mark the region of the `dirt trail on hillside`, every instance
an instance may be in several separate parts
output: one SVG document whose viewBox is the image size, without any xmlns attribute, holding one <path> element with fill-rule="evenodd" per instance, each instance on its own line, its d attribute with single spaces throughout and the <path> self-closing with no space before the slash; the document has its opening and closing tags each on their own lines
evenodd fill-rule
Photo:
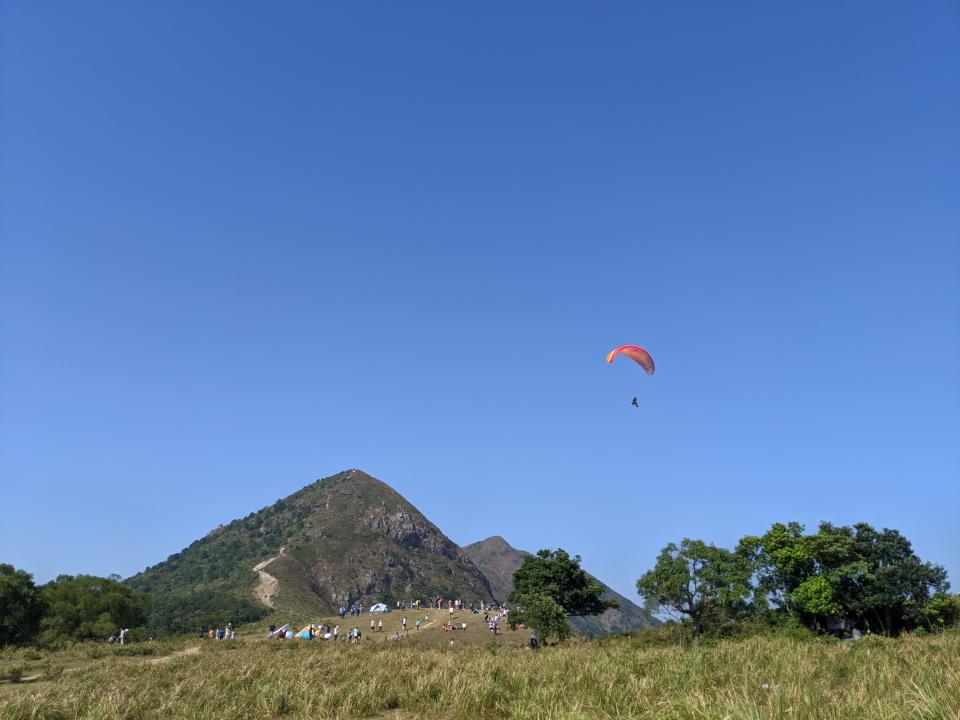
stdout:
<svg viewBox="0 0 960 720">
<path fill-rule="evenodd" d="M 254 566 L 253 570 L 258 573 L 259 582 L 254 591 L 256 598 L 261 602 L 270 607 L 274 607 L 272 597 L 276 593 L 278 582 L 276 578 L 265 571 L 265 568 L 284 553 L 285 548 L 281 547 L 278 555 L 263 561 Z"/>
<path fill-rule="evenodd" d="M 148 664 L 158 664 L 167 662 L 177 657 L 192 655 L 199 653 L 200 649 L 199 645 L 192 646 L 183 650 L 177 651 L 165 656 L 148 660 Z"/>
</svg>

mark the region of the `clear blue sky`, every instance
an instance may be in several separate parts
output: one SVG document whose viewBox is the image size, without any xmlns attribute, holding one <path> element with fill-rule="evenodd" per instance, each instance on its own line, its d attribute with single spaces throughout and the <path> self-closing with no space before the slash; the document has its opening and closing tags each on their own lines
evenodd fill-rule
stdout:
<svg viewBox="0 0 960 720">
<path fill-rule="evenodd" d="M 923 558 L 944 564 L 960 588 L 960 8 L 956 2 L 830 2 L 802 3 L 158 3 L 2 3 L 0 190 L 0 558 L 47 580 L 59 573 L 132 574 L 180 549 L 215 526 L 271 503 L 319 477 L 357 466 L 393 485 L 460 544 L 498 533 L 522 549 L 563 546 L 625 595 L 665 543 L 689 536 L 728 545 L 777 521 L 868 523 L 903 530 Z M 659 364 L 653 378 L 625 359 L 607 367 L 605 352 L 623 342 L 644 345 Z"/>
</svg>

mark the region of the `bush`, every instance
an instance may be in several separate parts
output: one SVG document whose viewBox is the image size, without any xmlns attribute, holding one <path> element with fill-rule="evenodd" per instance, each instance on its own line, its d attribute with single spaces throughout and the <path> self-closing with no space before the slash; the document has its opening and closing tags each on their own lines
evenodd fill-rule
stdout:
<svg viewBox="0 0 960 720">
<path fill-rule="evenodd" d="M 144 656 L 151 656 L 157 654 L 157 649 L 150 644 L 139 644 L 135 645 L 113 646 L 112 655 L 119 657 Z"/>
<path fill-rule="evenodd" d="M 960 597 L 938 593 L 931 597 L 922 610 L 922 614 L 925 620 L 931 628 L 942 629 L 955 625 L 960 619 Z"/>
</svg>

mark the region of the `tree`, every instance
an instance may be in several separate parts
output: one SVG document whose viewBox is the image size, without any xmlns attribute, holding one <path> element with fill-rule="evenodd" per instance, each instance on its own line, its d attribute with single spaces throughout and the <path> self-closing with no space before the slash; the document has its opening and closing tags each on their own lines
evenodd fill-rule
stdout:
<svg viewBox="0 0 960 720">
<path fill-rule="evenodd" d="M 510 613 L 509 618 L 509 624 L 514 630 L 518 624 L 524 623 L 536 632 L 541 642 L 546 642 L 549 637 L 556 637 L 559 642 L 565 639 L 571 634 L 570 624 L 564 609 L 551 597 L 544 593 L 528 593 L 517 598 L 521 608 L 519 613 Z"/>
<path fill-rule="evenodd" d="M 766 609 L 771 604 L 778 610 L 792 611 L 792 594 L 809 578 L 815 573 L 815 562 L 808 538 L 804 534 L 804 526 L 795 522 L 785 523 L 775 523 L 763 536 L 746 536 L 740 540 L 737 551 L 753 568 L 754 582 L 754 604 L 756 610 Z"/>
<path fill-rule="evenodd" d="M 908 540 L 896 530 L 884 529 L 880 532 L 865 522 L 848 527 L 822 523 L 815 534 L 806 534 L 799 523 L 776 524 L 761 537 L 747 536 L 740 541 L 738 552 L 752 564 L 755 581 L 754 609 L 759 610 L 765 601 L 772 602 L 780 612 L 787 612 L 809 627 L 818 629 L 828 618 L 845 617 L 859 627 L 890 635 L 918 626 L 930 626 L 932 617 L 941 618 L 945 624 L 951 623 L 949 605 L 938 600 L 935 608 L 928 607 L 934 597 L 944 594 L 949 587 L 943 567 L 921 561 L 914 553 Z"/>
<path fill-rule="evenodd" d="M 527 556 L 513 577 L 513 590 L 508 599 L 511 603 L 520 603 L 523 596 L 538 594 L 545 594 L 561 607 L 566 614 L 581 616 L 599 614 L 610 607 L 618 607 L 618 603 L 601 597 L 604 591 L 603 586 L 580 568 L 580 556 L 571 557 L 563 548 L 553 551 L 542 549 L 534 556 Z"/>
<path fill-rule="evenodd" d="M 35 642 L 45 608 L 45 604 L 41 592 L 34 584 L 32 575 L 24 571 L 15 569 L 11 564 L 0 564 L 0 646 L 11 644 L 19 645 Z"/>
<path fill-rule="evenodd" d="M 72 576 L 62 575 L 42 588 L 43 595 L 49 607 L 49 612 L 42 620 L 41 643 L 46 644 L 55 644 L 63 640 L 106 639 L 120 628 L 136 628 L 146 624 L 146 614 L 150 606 L 149 597 L 142 593 L 137 593 L 114 579 L 84 575 Z"/>
<path fill-rule="evenodd" d="M 943 593 L 935 593 L 923 607 L 922 614 L 926 625 L 931 629 L 943 629 L 956 623 L 960 618 L 960 596 L 950 596 Z"/>
<path fill-rule="evenodd" d="M 750 582 L 751 568 L 741 555 L 697 540 L 683 539 L 679 547 L 672 543 L 662 549 L 653 569 L 645 573 L 637 582 L 637 590 L 650 612 L 665 611 L 687 616 L 691 623 L 694 643 L 698 642 L 703 631 L 735 619 L 744 613 L 751 588 Z"/>
<path fill-rule="evenodd" d="M 920 560 L 914 553 L 910 542 L 896 530 L 886 529 L 878 531 L 867 523 L 859 523 L 851 527 L 835 527 L 828 523 L 822 523 L 817 534 L 813 536 L 820 572 L 833 585 L 834 593 L 847 615 L 868 622 L 885 635 L 897 635 L 903 630 L 924 624 L 923 609 L 933 595 L 945 593 L 949 588 L 944 568 Z M 823 547 L 841 547 L 847 552 L 839 557 L 824 553 Z"/>
</svg>

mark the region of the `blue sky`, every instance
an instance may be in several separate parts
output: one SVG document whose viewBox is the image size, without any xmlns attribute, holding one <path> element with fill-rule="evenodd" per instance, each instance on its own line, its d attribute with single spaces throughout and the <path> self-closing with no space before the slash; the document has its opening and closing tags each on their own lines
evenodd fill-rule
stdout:
<svg viewBox="0 0 960 720">
<path fill-rule="evenodd" d="M 922 557 L 943 564 L 960 585 L 960 5 L 928 3 L 441 3 L 3 3 L 0 24 L 0 477 L 3 489 L 0 558 L 47 580 L 59 573 L 134 574 L 212 529 L 344 468 L 359 467 L 393 485 L 460 544 L 498 533 L 523 549 L 562 546 L 625 595 L 665 543 L 693 536 L 727 546 L 780 520 L 867 522 L 904 531 Z M 625 359 L 607 367 L 605 352 L 624 342 L 646 346 L 659 365 L 653 378 Z"/>
</svg>

